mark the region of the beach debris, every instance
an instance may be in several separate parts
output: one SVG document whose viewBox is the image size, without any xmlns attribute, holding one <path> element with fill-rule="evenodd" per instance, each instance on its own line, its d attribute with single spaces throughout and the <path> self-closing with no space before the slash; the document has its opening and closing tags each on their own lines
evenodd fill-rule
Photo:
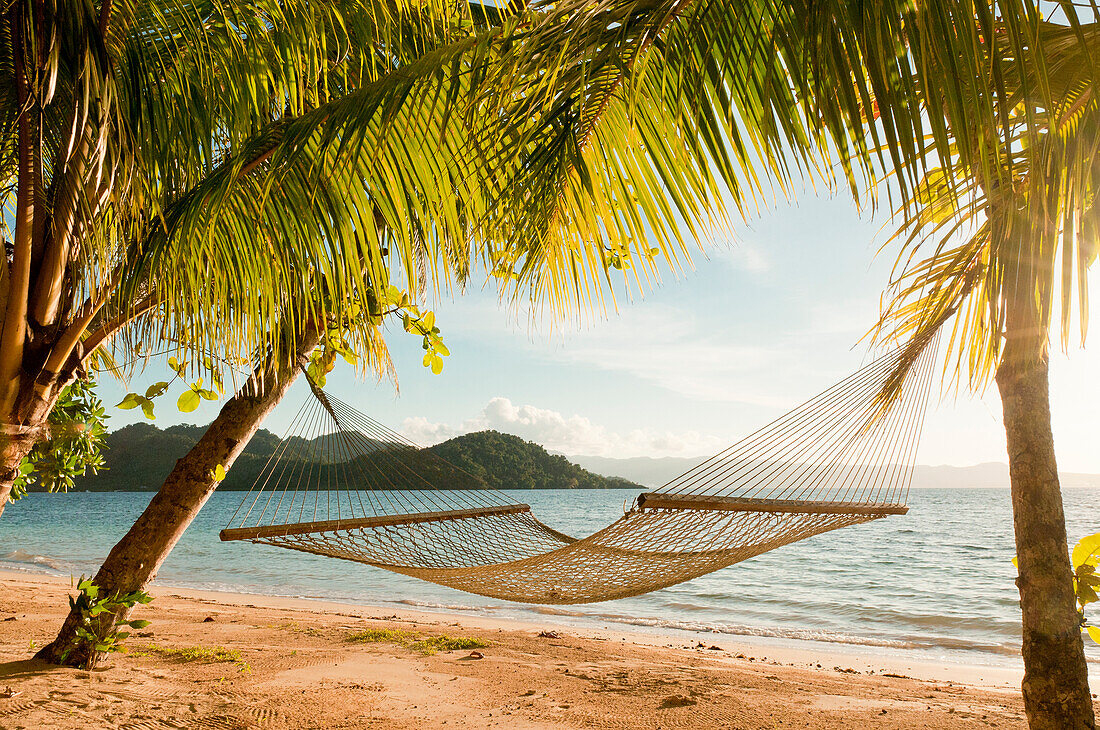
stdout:
<svg viewBox="0 0 1100 730">
<path fill-rule="evenodd" d="M 522 694 L 521 696 L 522 696 L 528 697 L 526 696 L 532 696 L 536 694 L 536 690 L 531 689 Z"/>
<path fill-rule="evenodd" d="M 697 701 L 683 695 L 672 695 L 665 698 L 659 707 L 659 709 L 665 709 L 690 706 L 697 704 Z"/>
<path fill-rule="evenodd" d="M 716 645 L 712 645 L 708 647 L 707 646 L 708 650 L 715 651 L 720 651 L 724 650 L 720 647 Z"/>
<path fill-rule="evenodd" d="M 9 617 L 2 620 L 6 622 L 13 621 L 17 620 L 17 616 L 13 615 Z"/>
<path fill-rule="evenodd" d="M 209 615 L 204 618 L 202 622 L 204 623 L 213 622 L 216 620 L 214 616 L 210 615 Z"/>
<path fill-rule="evenodd" d="M 545 638 L 558 639 L 562 637 L 558 632 L 550 630 L 541 630 L 537 635 L 538 638 Z"/>
<path fill-rule="evenodd" d="M 23 693 L 22 692 L 13 690 L 11 686 L 7 686 L 3 692 L 0 692 L 0 698 L 6 699 L 15 697 Z"/>
<path fill-rule="evenodd" d="M 484 655 L 479 651 L 474 650 L 470 652 L 464 659 L 471 660 L 479 660 L 484 658 Z"/>
</svg>

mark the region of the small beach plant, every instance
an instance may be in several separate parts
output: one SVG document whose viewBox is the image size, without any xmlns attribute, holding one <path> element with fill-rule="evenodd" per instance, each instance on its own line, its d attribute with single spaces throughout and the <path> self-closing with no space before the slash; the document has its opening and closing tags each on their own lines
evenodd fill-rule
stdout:
<svg viewBox="0 0 1100 730">
<path fill-rule="evenodd" d="M 149 594 L 140 590 L 124 594 L 114 593 L 104 594 L 93 581 L 82 576 L 76 587 L 79 592 L 69 599 L 71 612 L 79 617 L 79 625 L 75 628 L 73 643 L 64 653 L 65 657 L 79 648 L 81 656 L 85 657 L 84 668 L 91 669 L 102 654 L 122 652 L 126 650 L 123 643 L 131 633 L 120 628 L 125 627 L 139 629 L 149 625 L 147 620 L 122 620 L 135 605 L 150 603 L 153 599 Z"/>
<path fill-rule="evenodd" d="M 140 648 L 141 652 L 135 652 L 132 656 L 140 655 L 147 656 L 155 654 L 185 662 L 220 663 L 231 663 L 241 672 L 247 674 L 252 672 L 251 666 L 243 659 L 239 651 L 221 646 L 208 647 L 200 646 L 190 646 L 171 648 L 164 647 L 153 644 L 148 644 Z"/>
<path fill-rule="evenodd" d="M 489 647 L 489 642 L 475 637 L 453 636 L 445 634 L 424 637 L 420 633 L 386 629 L 365 629 L 347 635 L 346 640 L 350 643 L 385 643 L 398 645 L 426 655 L 433 655 L 441 651 L 471 650 Z"/>
</svg>

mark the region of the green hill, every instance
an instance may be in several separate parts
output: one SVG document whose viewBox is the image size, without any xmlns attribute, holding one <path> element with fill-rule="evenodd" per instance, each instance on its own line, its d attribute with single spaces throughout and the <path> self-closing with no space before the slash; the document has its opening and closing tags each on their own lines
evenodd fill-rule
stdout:
<svg viewBox="0 0 1100 730">
<path fill-rule="evenodd" d="M 401 488 L 467 488 L 480 483 L 467 477 L 453 478 L 453 471 L 432 456 L 439 457 L 495 489 L 581 489 L 640 488 L 626 479 L 596 475 L 570 462 L 563 456 L 549 454 L 542 446 L 511 435 L 489 430 L 460 436 L 418 452 L 363 454 L 353 459 L 356 468 L 349 469 L 347 463 L 331 462 L 312 467 L 330 475 L 334 485 L 356 488 L 367 486 L 362 478 L 348 475 L 373 475 L 379 481 Z M 158 488 L 179 458 L 186 454 L 206 430 L 202 426 L 182 425 L 161 429 L 147 422 L 130 425 L 108 434 L 103 448 L 107 468 L 96 475 L 88 475 L 76 480 L 76 490 L 105 491 L 152 491 Z M 280 438 L 266 429 L 257 432 L 221 485 L 222 490 L 248 490 L 279 448 Z M 276 469 L 286 466 L 289 474 L 302 460 L 316 462 L 319 442 L 296 438 L 281 451 Z M 398 475 L 409 471 L 403 464 L 412 464 L 416 472 L 428 480 L 413 482 Z"/>
<path fill-rule="evenodd" d="M 462 435 L 429 448 L 429 450 L 448 462 L 474 475 L 494 488 L 503 489 L 526 489 L 559 488 L 579 489 L 640 488 L 637 484 L 618 477 L 606 477 L 592 473 L 569 461 L 564 456 L 549 454 L 542 446 L 508 434 L 489 430 Z"/>
</svg>

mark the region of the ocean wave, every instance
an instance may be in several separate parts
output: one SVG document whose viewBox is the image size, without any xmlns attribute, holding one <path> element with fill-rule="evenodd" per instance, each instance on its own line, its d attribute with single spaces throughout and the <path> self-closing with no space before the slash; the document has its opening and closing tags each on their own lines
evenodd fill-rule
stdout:
<svg viewBox="0 0 1100 730">
<path fill-rule="evenodd" d="M 0 556 L 0 563 L 9 568 L 26 571 L 32 566 L 38 569 L 32 572 L 43 572 L 41 568 L 47 568 L 51 571 L 59 573 L 67 573 L 70 566 L 63 561 L 48 556 L 31 553 L 18 549 L 14 549 Z"/>
<path fill-rule="evenodd" d="M 396 599 L 388 602 L 420 608 L 427 608 L 458 611 L 478 611 L 491 610 L 504 607 L 490 606 L 477 606 L 460 604 L 444 603 L 439 603 L 410 599 Z"/>
</svg>

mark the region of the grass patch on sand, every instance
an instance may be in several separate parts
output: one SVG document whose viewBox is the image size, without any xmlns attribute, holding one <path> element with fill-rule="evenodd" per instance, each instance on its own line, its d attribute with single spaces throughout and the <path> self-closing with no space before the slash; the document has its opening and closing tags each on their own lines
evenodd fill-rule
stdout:
<svg viewBox="0 0 1100 730">
<path fill-rule="evenodd" d="M 266 628 L 283 630 L 307 635 L 313 637 L 324 637 L 324 632 L 317 628 L 303 625 L 294 621 L 286 621 L 278 624 L 267 625 Z"/>
<path fill-rule="evenodd" d="M 194 646 L 171 648 L 150 644 L 145 646 L 138 652 L 132 652 L 133 656 L 155 655 L 187 662 L 222 663 L 232 663 L 242 672 L 251 673 L 251 666 L 243 660 L 239 651 L 219 646 L 212 647 Z"/>
<path fill-rule="evenodd" d="M 368 629 L 348 634 L 346 641 L 353 643 L 387 643 L 402 646 L 426 655 L 432 655 L 442 651 L 469 650 L 484 648 L 489 646 L 489 642 L 472 637 L 452 636 L 447 635 L 425 636 L 416 633 L 384 629 Z"/>
</svg>

